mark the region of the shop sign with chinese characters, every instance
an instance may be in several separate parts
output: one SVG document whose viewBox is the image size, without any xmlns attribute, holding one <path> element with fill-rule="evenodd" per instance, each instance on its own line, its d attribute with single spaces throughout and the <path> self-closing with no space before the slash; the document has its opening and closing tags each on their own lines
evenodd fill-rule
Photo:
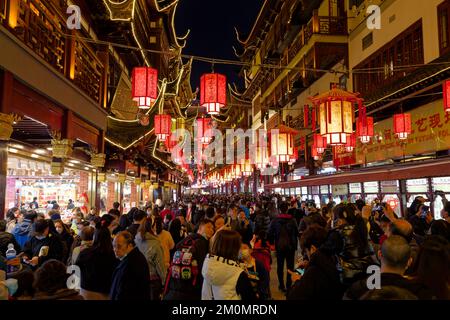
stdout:
<svg viewBox="0 0 450 320">
<path fill-rule="evenodd" d="M 412 120 L 412 132 L 408 139 L 403 141 L 399 140 L 395 135 L 393 131 L 393 120 L 392 118 L 376 123 L 374 127 L 375 137 L 371 143 L 367 145 L 362 145 L 359 141 L 357 142 L 356 157 L 357 163 L 366 163 L 384 160 L 409 155 L 420 154 L 450 149 L 450 113 L 445 113 L 442 107 L 442 99 L 436 101 L 410 111 Z"/>
</svg>

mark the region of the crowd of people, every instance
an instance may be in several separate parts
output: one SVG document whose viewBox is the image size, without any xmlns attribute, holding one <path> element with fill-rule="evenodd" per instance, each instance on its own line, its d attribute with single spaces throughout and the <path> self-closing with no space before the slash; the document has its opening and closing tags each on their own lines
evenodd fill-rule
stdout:
<svg viewBox="0 0 450 320">
<path fill-rule="evenodd" d="M 319 208 L 312 200 L 302 201 L 298 198 L 265 193 L 256 195 L 203 195 L 185 196 L 177 202 L 165 203 L 159 199 L 154 203 L 122 214 L 119 202 L 101 217 L 94 208 L 87 214 L 74 206 L 70 223 L 62 221 L 58 205 L 54 206 L 44 214 L 30 210 L 10 209 L 0 224 L 0 299 L 19 300 L 82 300 L 268 300 L 273 298 L 270 285 L 271 267 L 275 267 L 279 291 L 289 300 L 320 300 L 445 299 L 450 299 L 450 203 L 443 197 L 442 219 L 435 220 L 425 204 L 428 200 L 418 196 L 403 217 L 397 217 L 389 206 L 378 201 L 369 204 L 360 199 L 353 203 L 329 203 Z M 79 288 L 68 286 L 68 268 L 79 271 Z M 367 270 L 379 273 L 378 287 L 374 288 L 369 284 L 374 275 Z"/>
</svg>

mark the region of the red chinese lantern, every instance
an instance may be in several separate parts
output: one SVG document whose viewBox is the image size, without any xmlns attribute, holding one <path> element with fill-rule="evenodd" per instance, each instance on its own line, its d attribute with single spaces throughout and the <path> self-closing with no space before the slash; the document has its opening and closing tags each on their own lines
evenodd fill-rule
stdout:
<svg viewBox="0 0 450 320">
<path fill-rule="evenodd" d="M 374 135 L 374 122 L 373 117 L 365 117 L 365 122 L 364 124 L 364 119 L 360 118 L 357 118 L 356 125 L 356 131 L 357 135 L 361 142 L 361 143 L 365 144 L 369 143 L 371 139 Z"/>
<path fill-rule="evenodd" d="M 313 143 L 318 154 L 322 154 L 324 153 L 326 148 L 327 148 L 327 139 L 319 134 L 314 134 L 313 137 Z"/>
<path fill-rule="evenodd" d="M 132 72 L 132 96 L 133 100 L 137 101 L 139 109 L 149 109 L 155 102 L 157 98 L 158 94 L 158 70 L 148 67 L 135 67 Z"/>
<path fill-rule="evenodd" d="M 154 116 L 154 126 L 155 134 L 160 141 L 166 141 L 167 139 L 170 135 L 171 131 L 170 132 L 171 124 L 171 116 L 169 115 L 163 114 L 159 114 Z"/>
<path fill-rule="evenodd" d="M 348 152 L 353 152 L 353 151 L 356 146 L 356 138 L 354 134 L 352 134 L 347 137 L 347 142 L 345 146 L 345 151 Z"/>
<path fill-rule="evenodd" d="M 315 161 L 316 159 L 316 161 L 320 159 L 320 157 L 317 151 L 317 149 L 314 144 L 311 147 L 311 156 Z"/>
<path fill-rule="evenodd" d="M 450 112 L 450 80 L 446 80 L 444 83 L 443 88 L 443 92 L 444 108 L 445 112 Z"/>
<path fill-rule="evenodd" d="M 212 128 L 211 123 L 211 118 L 200 118 L 198 119 L 197 120 L 197 136 L 199 140 L 202 144 L 208 144 L 210 143 L 212 139 L 212 135 L 211 128 Z"/>
<path fill-rule="evenodd" d="M 206 113 L 214 115 L 220 113 L 220 108 L 226 106 L 226 76 L 220 74 L 214 73 L 209 73 L 201 76 L 200 83 L 200 105 L 206 108 Z"/>
<path fill-rule="evenodd" d="M 348 135 L 353 133 L 354 105 L 357 101 L 360 104 L 361 100 L 355 93 L 348 92 L 333 86 L 332 90 L 323 94 L 310 98 L 310 99 L 319 111 L 319 116 L 320 134 L 327 138 L 327 144 L 333 146 L 346 144 Z"/>
<path fill-rule="evenodd" d="M 395 114 L 394 117 L 394 131 L 397 136 L 400 140 L 403 140 L 407 139 L 408 135 L 411 134 L 411 114 L 403 113 L 401 114 Z"/>
<path fill-rule="evenodd" d="M 273 129 L 278 130 L 278 134 L 274 131 L 271 130 L 270 140 L 271 150 L 271 155 L 276 157 L 279 163 L 288 163 L 291 157 L 294 153 L 294 135 L 298 134 L 298 131 L 283 125 L 278 126 L 280 127 Z"/>
</svg>

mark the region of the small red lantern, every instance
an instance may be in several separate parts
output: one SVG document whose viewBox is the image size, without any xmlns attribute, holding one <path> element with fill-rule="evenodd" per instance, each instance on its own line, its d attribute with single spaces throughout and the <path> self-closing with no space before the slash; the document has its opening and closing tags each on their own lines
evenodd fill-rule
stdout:
<svg viewBox="0 0 450 320">
<path fill-rule="evenodd" d="M 226 76 L 221 74 L 213 73 L 201 75 L 200 84 L 200 105 L 206 108 L 207 114 L 215 115 L 220 113 L 220 109 L 226 105 Z"/>
<path fill-rule="evenodd" d="M 401 114 L 395 114 L 394 117 L 394 131 L 400 140 L 404 140 L 407 139 L 408 135 L 411 134 L 411 114 L 403 113 Z"/>
<path fill-rule="evenodd" d="M 450 112 L 450 80 L 446 80 L 444 83 L 443 88 L 443 92 L 444 108 L 445 112 Z"/>
<path fill-rule="evenodd" d="M 322 154 L 324 153 L 326 148 L 327 148 L 327 139 L 319 134 L 314 134 L 313 137 L 313 143 L 318 154 Z"/>
<path fill-rule="evenodd" d="M 315 161 L 316 159 L 316 161 L 320 159 L 320 157 L 317 151 L 317 149 L 314 144 L 311 147 L 311 156 Z"/>
<path fill-rule="evenodd" d="M 353 151 L 356 146 L 356 138 L 354 134 L 350 134 L 352 135 L 348 135 L 347 140 L 347 142 L 345 146 L 345 151 L 348 152 L 353 152 Z"/>
<path fill-rule="evenodd" d="M 171 131 L 170 132 L 171 124 L 171 117 L 170 115 L 162 114 L 157 114 L 159 115 L 155 115 L 154 122 L 154 124 L 155 134 L 160 141 L 166 141 L 167 139 L 170 135 Z"/>
<path fill-rule="evenodd" d="M 149 109 L 155 102 L 157 98 L 158 94 L 158 70 L 148 67 L 135 67 L 132 72 L 132 94 L 133 100 L 138 102 L 138 107 L 141 109 Z"/>
<path fill-rule="evenodd" d="M 212 138 L 212 134 L 211 130 L 212 126 L 211 123 L 211 118 L 200 118 L 198 119 L 197 120 L 197 136 L 199 140 L 202 144 L 208 144 L 211 142 Z"/>
<path fill-rule="evenodd" d="M 365 122 L 364 124 L 364 119 L 360 118 L 357 119 L 356 124 L 356 131 L 357 135 L 362 143 L 365 144 L 369 143 L 371 139 L 374 135 L 374 122 L 373 117 L 367 117 L 365 118 Z"/>
<path fill-rule="evenodd" d="M 250 159 L 243 159 L 241 163 L 241 170 L 242 176 L 247 177 L 251 176 L 253 172 L 252 163 L 251 165 Z"/>
</svg>

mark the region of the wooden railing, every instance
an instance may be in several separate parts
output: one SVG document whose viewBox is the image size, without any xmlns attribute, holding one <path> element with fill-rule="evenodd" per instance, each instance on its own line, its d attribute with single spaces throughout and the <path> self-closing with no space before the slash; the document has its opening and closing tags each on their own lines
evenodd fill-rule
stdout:
<svg viewBox="0 0 450 320">
<path fill-rule="evenodd" d="M 64 36 L 70 32 L 65 25 L 69 16 L 65 12 L 64 1 L 54 0 L 0 0 L 0 23 L 5 27 L 29 48 L 44 60 L 57 72 L 65 76 L 97 103 L 100 103 L 102 89 L 101 85 L 104 67 L 98 58 L 93 47 L 79 39 Z M 72 35 L 81 35 L 79 30 Z"/>
</svg>

